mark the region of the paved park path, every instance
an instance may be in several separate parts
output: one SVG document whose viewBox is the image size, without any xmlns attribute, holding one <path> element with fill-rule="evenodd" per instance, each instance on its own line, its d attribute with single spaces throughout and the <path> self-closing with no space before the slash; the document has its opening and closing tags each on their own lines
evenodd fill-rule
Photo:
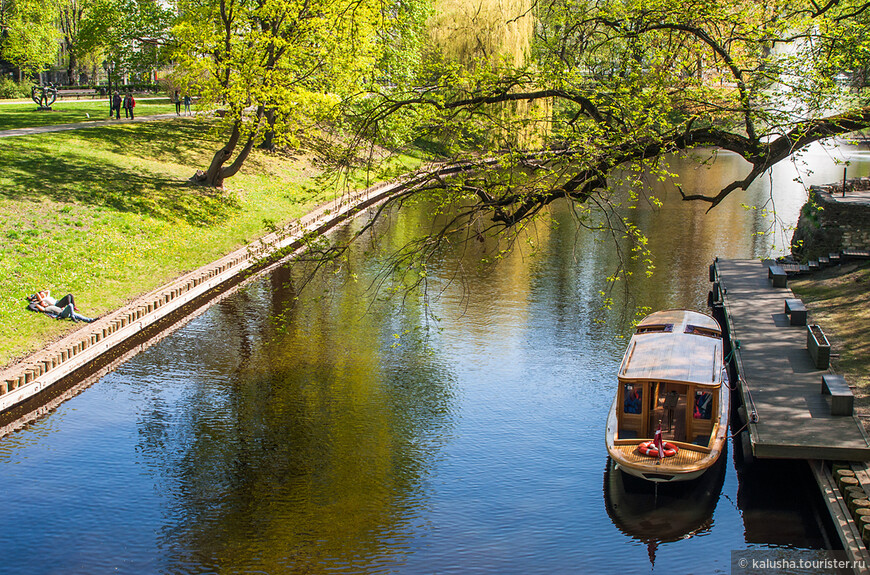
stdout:
<svg viewBox="0 0 870 575">
<path fill-rule="evenodd" d="M 143 122 L 172 119 L 183 117 L 193 117 L 191 116 L 179 116 L 173 113 L 167 113 L 165 114 L 160 114 L 136 117 L 135 119 L 115 119 L 95 120 L 83 122 L 24 128 L 5 130 L 0 130 L 0 138 L 21 136 L 42 133 L 55 132 L 106 126 L 107 125 L 117 125 L 122 123 Z"/>
</svg>

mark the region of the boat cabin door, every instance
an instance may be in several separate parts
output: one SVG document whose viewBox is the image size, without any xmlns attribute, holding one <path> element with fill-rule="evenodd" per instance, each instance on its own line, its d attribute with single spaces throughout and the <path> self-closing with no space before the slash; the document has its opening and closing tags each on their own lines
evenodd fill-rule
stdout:
<svg viewBox="0 0 870 575">
<path fill-rule="evenodd" d="M 661 382 L 651 384 L 652 392 L 650 396 L 651 403 L 649 414 L 649 436 L 653 436 L 660 421 L 661 422 L 663 439 L 673 441 L 686 441 L 687 433 L 686 413 L 687 399 L 687 386 L 680 384 Z"/>
</svg>

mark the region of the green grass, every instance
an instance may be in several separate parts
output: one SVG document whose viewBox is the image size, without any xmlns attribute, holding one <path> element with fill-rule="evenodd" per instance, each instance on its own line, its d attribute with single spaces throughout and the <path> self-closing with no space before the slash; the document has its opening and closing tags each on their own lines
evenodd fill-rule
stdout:
<svg viewBox="0 0 870 575">
<path fill-rule="evenodd" d="M 286 223 L 337 194 L 335 184 L 310 185 L 320 172 L 308 158 L 253 153 L 240 174 L 226 181 L 223 192 L 188 183 L 195 169 L 205 169 L 220 142 L 210 136 L 205 121 L 171 120 L 134 124 L 130 123 L 4 139 L 0 140 L 0 274 L 0 366 L 33 351 L 76 327 L 70 322 L 54 320 L 25 310 L 25 295 L 48 287 L 57 296 L 73 293 L 83 315 L 100 316 L 190 270 L 215 259 L 267 233 L 267 222 Z M 394 168 L 402 170 L 419 165 L 419 160 L 406 157 Z"/>
<path fill-rule="evenodd" d="M 36 105 L 31 101 L 26 103 L 0 104 L 0 130 L 4 130 L 82 122 L 90 122 L 108 119 L 108 99 L 94 100 L 89 99 L 77 100 L 64 99 L 56 101 L 52 106 L 52 111 L 38 111 Z M 134 112 L 137 117 L 175 112 L 175 106 L 166 97 L 157 99 L 137 99 Z M 123 109 L 121 115 L 122 120 L 124 116 Z"/>
</svg>

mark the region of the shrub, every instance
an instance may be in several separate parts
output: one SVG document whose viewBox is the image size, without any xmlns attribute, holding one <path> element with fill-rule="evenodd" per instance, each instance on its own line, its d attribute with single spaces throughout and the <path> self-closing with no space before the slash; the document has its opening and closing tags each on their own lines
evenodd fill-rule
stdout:
<svg viewBox="0 0 870 575">
<path fill-rule="evenodd" d="M 20 83 L 8 77 L 0 77 L 0 99 L 30 98 L 33 83 L 27 80 L 23 81 Z"/>
</svg>

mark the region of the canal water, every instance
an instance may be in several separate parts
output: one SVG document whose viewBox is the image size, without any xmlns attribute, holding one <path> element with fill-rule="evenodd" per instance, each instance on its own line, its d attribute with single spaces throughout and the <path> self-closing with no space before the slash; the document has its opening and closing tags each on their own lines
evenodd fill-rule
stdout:
<svg viewBox="0 0 870 575">
<path fill-rule="evenodd" d="M 705 480 L 680 490 L 625 483 L 609 470 L 603 432 L 631 317 L 622 304 L 704 309 L 708 288 L 707 267 L 714 257 L 751 258 L 783 253 L 804 197 L 790 165 L 755 186 L 705 215 L 706 205 L 681 203 L 671 183 L 659 186 L 664 208 L 643 205 L 626 214 L 647 232 L 656 257 L 654 277 L 633 276 L 629 291 L 613 290 L 614 308 L 601 310 L 601 296 L 615 259 L 612 241 L 574 226 L 568 209 L 553 208 L 554 225 L 540 224 L 496 265 L 479 265 L 498 248 L 488 240 L 448 249 L 429 261 L 426 293 L 406 293 L 395 278 L 382 276 L 383 250 L 401 245 L 431 223 L 424 203 L 394 214 L 379 227 L 377 244 L 362 242 L 349 260 L 320 274 L 300 292 L 300 274 L 284 267 L 235 293 L 31 425 L 0 440 L 0 502 L 4 528 L 0 543 L 0 571 L 6 574 L 199 573 L 730 573 L 732 551 L 751 549 L 822 549 L 827 543 L 824 513 L 804 464 L 776 462 L 745 466 L 734 446 Z M 709 170 L 675 163 L 685 190 L 711 191 L 744 168 L 737 157 L 721 154 Z M 815 167 L 808 183 L 835 181 L 843 176 L 832 152 L 816 146 L 805 158 Z M 858 150 L 852 150 L 854 175 L 865 175 L 869 165 Z"/>
</svg>

